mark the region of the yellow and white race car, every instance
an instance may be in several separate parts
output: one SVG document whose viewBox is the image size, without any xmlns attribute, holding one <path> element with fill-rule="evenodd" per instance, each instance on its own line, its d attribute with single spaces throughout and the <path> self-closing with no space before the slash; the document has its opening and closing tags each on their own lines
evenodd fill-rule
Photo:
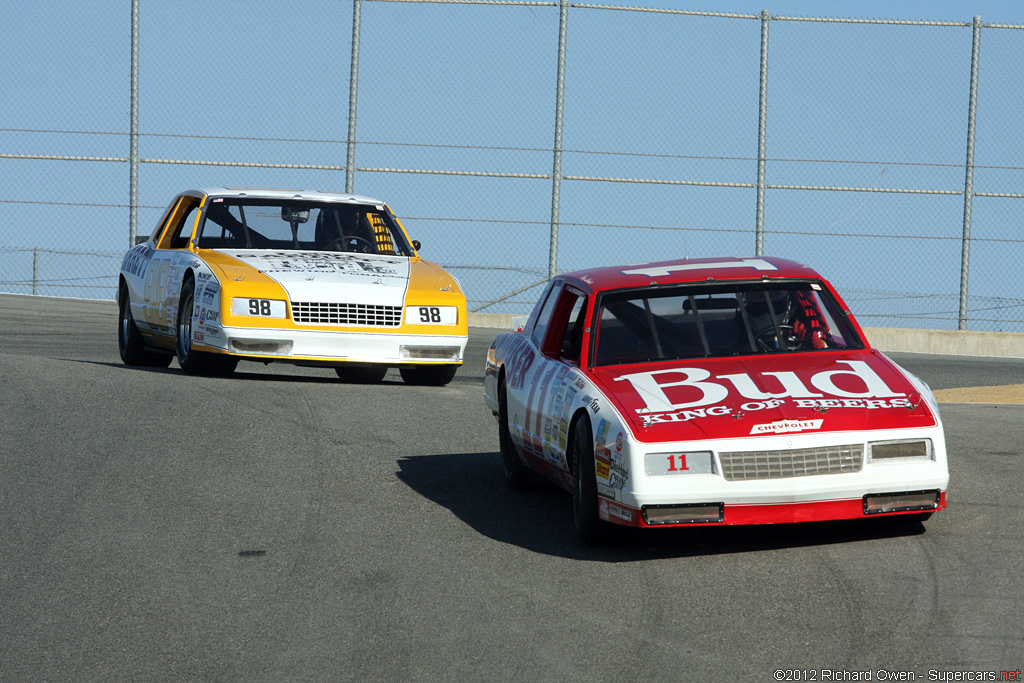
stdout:
<svg viewBox="0 0 1024 683">
<path fill-rule="evenodd" d="M 240 359 L 332 367 L 343 380 L 358 382 L 380 382 L 389 367 L 397 367 L 407 384 L 442 385 L 449 383 L 462 362 L 468 335 L 466 298 L 453 275 L 418 256 L 419 242 L 410 241 L 402 225 L 384 202 L 366 197 L 322 192 L 237 188 L 210 188 L 185 191 L 173 200 L 150 238 L 128 251 L 121 266 L 118 291 L 120 356 L 127 365 L 167 367 L 175 354 L 182 369 L 191 374 L 229 374 Z"/>
</svg>

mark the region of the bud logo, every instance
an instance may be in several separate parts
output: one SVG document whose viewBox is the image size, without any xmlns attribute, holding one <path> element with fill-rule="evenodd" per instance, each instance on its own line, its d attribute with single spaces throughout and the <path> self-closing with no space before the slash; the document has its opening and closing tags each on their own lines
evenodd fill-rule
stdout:
<svg viewBox="0 0 1024 683">
<path fill-rule="evenodd" d="M 760 373 L 761 385 L 766 386 L 770 377 L 782 390 L 774 393 L 763 391 L 748 373 L 716 375 L 712 381 L 710 372 L 702 368 L 682 368 L 630 374 L 617 377 L 614 381 L 628 381 L 643 401 L 645 407 L 636 409 L 638 413 L 658 413 L 717 404 L 727 399 L 733 389 L 747 399 L 758 401 L 785 398 L 808 399 L 821 398 L 826 395 L 850 399 L 903 397 L 907 394 L 894 392 L 866 362 L 842 360 L 836 363 L 846 365 L 847 369 L 823 370 L 809 376 L 809 386 L 793 371 L 770 372 Z M 837 387 L 837 381 L 842 381 L 846 388 Z"/>
<path fill-rule="evenodd" d="M 750 433 L 752 435 L 759 435 L 772 433 L 776 434 L 781 433 L 798 432 L 806 430 L 819 430 L 824 420 L 783 420 L 770 423 L 754 425 Z"/>
</svg>

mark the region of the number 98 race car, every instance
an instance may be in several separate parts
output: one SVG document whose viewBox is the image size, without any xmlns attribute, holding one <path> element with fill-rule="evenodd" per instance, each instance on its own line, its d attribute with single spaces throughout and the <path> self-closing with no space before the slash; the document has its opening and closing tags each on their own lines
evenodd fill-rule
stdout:
<svg viewBox="0 0 1024 683">
<path fill-rule="evenodd" d="M 499 334 L 488 351 L 484 383 L 486 404 L 496 417 L 505 478 L 514 489 L 526 488 L 532 471 L 573 493 L 575 523 L 580 538 L 589 545 L 604 542 L 611 524 L 638 527 L 738 525 L 873 518 L 924 519 L 946 506 L 948 475 L 944 434 L 936 401 L 926 385 L 869 344 L 839 295 L 825 279 L 807 266 L 775 258 L 685 260 L 585 270 L 552 278 L 522 331 Z"/>
<path fill-rule="evenodd" d="M 174 355 L 186 373 L 232 373 L 239 359 L 333 367 L 342 379 L 360 382 L 380 382 L 389 367 L 398 367 L 405 382 L 440 386 L 450 382 L 462 360 L 468 336 L 466 299 L 455 278 L 437 265 L 421 259 L 397 218 L 382 201 L 365 197 L 308 191 L 216 188 L 182 192 L 172 202 L 150 238 L 127 252 L 121 267 L 118 290 L 120 355 L 125 364 L 166 367 Z"/>
</svg>

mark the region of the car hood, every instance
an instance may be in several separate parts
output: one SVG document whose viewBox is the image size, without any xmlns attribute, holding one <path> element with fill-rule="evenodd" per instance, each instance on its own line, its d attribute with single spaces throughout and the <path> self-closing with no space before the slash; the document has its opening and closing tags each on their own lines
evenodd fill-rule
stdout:
<svg viewBox="0 0 1024 683">
<path fill-rule="evenodd" d="M 221 265 L 228 276 L 234 279 L 244 278 L 246 268 L 251 268 L 276 281 L 286 290 L 291 301 L 338 303 L 354 302 L 398 306 L 403 304 L 410 277 L 410 259 L 402 257 L 334 252 L 315 252 L 248 250 L 223 250 L 218 252 L 239 262 L 240 266 Z"/>
<path fill-rule="evenodd" d="M 592 377 L 630 425 L 635 437 L 644 442 L 750 437 L 783 434 L 930 427 L 937 424 L 937 414 L 921 393 L 929 391 L 888 358 L 871 349 L 746 357 L 686 360 L 653 364 L 610 366 L 591 369 Z"/>
</svg>

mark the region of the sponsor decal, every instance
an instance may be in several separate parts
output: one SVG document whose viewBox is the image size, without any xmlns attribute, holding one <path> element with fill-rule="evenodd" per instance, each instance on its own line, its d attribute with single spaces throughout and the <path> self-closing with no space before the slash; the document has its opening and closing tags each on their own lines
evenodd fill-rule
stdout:
<svg viewBox="0 0 1024 683">
<path fill-rule="evenodd" d="M 624 439 L 624 434 L 620 430 L 616 437 L 615 444 L 615 448 L 617 452 L 621 452 L 623 447 Z"/>
<path fill-rule="evenodd" d="M 567 446 L 568 428 L 568 420 L 564 416 L 560 419 L 559 428 L 559 437 L 558 441 L 559 449 L 564 452 Z"/>
<path fill-rule="evenodd" d="M 735 412 L 729 406 L 715 406 L 710 408 L 659 413 L 645 413 L 640 416 L 644 425 L 685 422 L 699 418 L 730 415 L 736 418 L 742 418 L 748 412 L 774 408 L 787 404 L 786 401 L 774 400 L 766 402 L 750 402 L 742 404 L 739 411 Z M 913 409 L 915 404 L 909 398 L 895 398 L 886 400 L 850 399 L 837 400 L 827 399 L 797 400 L 792 402 L 796 407 L 811 408 L 820 412 L 826 412 L 832 408 L 889 409 L 896 408 Z"/>
<path fill-rule="evenodd" d="M 582 403 L 591 409 L 592 412 L 596 414 L 600 409 L 600 405 L 598 399 L 589 395 L 590 394 L 585 394 L 582 399 Z"/>
<path fill-rule="evenodd" d="M 759 383 L 747 373 L 717 375 L 712 378 L 710 371 L 702 368 L 682 368 L 622 375 L 614 380 L 629 382 L 644 406 L 635 409 L 645 424 L 688 421 L 699 417 L 731 415 L 739 417 L 748 412 L 776 408 L 791 402 L 802 408 L 812 408 L 824 412 L 831 408 L 879 408 L 914 407 L 905 394 L 892 390 L 865 361 L 836 361 L 836 369 L 822 370 L 802 379 L 793 371 L 759 373 Z M 731 406 L 720 405 L 734 393 L 749 400 L 739 405 L 739 411 L 734 413 Z M 762 391 L 761 386 L 782 391 Z"/>
<path fill-rule="evenodd" d="M 600 446 L 604 446 L 607 440 L 607 436 L 609 431 L 610 423 L 606 420 L 602 418 L 598 424 L 595 436 L 595 445 Z M 586 402 L 588 397 L 584 397 L 584 402 Z"/>
<path fill-rule="evenodd" d="M 678 272 L 694 270 L 751 268 L 757 271 L 774 271 L 779 269 L 763 259 L 739 259 L 741 260 L 706 263 L 686 263 L 664 266 L 659 266 L 626 270 L 620 271 L 625 275 L 643 275 L 652 277 L 661 276 L 667 276 L 674 272 Z"/>
<path fill-rule="evenodd" d="M 147 243 L 134 247 L 126 253 L 121 266 L 121 270 L 125 273 L 137 277 L 141 277 L 146 265 L 154 251 Z"/>
<path fill-rule="evenodd" d="M 601 482 L 597 482 L 597 489 L 600 496 L 614 500 L 617 500 L 618 494 L 618 490 L 606 484 L 602 484 Z"/>
<path fill-rule="evenodd" d="M 219 284 L 213 280 L 207 280 L 204 285 L 201 285 L 202 289 L 201 302 L 205 305 L 212 305 L 216 298 L 219 288 Z"/>
<path fill-rule="evenodd" d="M 595 470 L 598 478 L 609 482 L 611 470 L 611 455 L 609 449 L 602 445 L 597 445 L 595 448 Z"/>
<path fill-rule="evenodd" d="M 535 353 L 526 340 L 521 337 L 508 337 L 508 348 L 506 352 L 506 377 L 509 386 L 518 389 L 523 389 L 526 375 L 532 366 L 536 357 Z"/>
<path fill-rule="evenodd" d="M 751 430 L 750 435 L 788 433 L 809 430 L 818 430 L 822 425 L 824 420 L 782 420 L 770 423 L 754 425 Z"/>
<path fill-rule="evenodd" d="M 617 503 L 609 501 L 604 498 L 599 498 L 599 516 L 602 520 L 609 521 L 613 517 L 629 522 L 632 522 L 632 511 L 624 507 Z"/>
<path fill-rule="evenodd" d="M 611 458 L 609 478 L 609 484 L 616 488 L 623 488 L 627 481 L 629 476 L 626 459 L 620 453 L 612 453 Z"/>
<path fill-rule="evenodd" d="M 399 271 L 398 266 L 403 262 L 393 259 L 367 258 L 347 253 L 314 252 L 302 253 L 288 252 L 260 251 L 259 253 L 247 252 L 230 253 L 229 255 L 257 268 L 261 272 L 269 274 L 289 272 L 336 273 L 377 278 L 395 278 L 404 279 L 405 275 Z"/>
</svg>

